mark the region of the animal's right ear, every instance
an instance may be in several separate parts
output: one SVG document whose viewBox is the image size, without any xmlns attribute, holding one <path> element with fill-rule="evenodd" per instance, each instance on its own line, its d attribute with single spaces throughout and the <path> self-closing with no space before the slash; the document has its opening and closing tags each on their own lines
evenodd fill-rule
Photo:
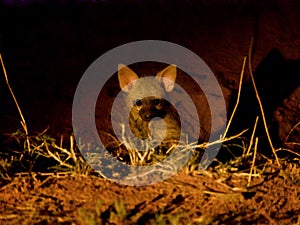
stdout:
<svg viewBox="0 0 300 225">
<path fill-rule="evenodd" d="M 127 66 L 123 64 L 119 64 L 118 67 L 118 77 L 119 83 L 121 90 L 128 93 L 131 90 L 138 78 L 137 74 L 133 71 Z"/>
</svg>

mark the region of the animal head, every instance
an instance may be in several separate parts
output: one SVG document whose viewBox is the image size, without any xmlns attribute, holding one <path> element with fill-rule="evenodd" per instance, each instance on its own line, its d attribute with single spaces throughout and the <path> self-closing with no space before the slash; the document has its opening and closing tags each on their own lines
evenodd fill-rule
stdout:
<svg viewBox="0 0 300 225">
<path fill-rule="evenodd" d="M 174 88 L 174 84 L 176 79 L 176 65 L 170 65 L 158 73 L 155 78 L 139 78 L 137 74 L 128 67 L 124 65 L 120 64 L 119 66 L 118 73 L 119 84 L 123 92 L 127 93 L 126 101 L 128 106 L 132 108 L 133 114 L 136 113 L 145 121 L 149 122 L 152 118 L 157 117 L 165 118 L 166 108 L 170 105 L 167 101 L 163 99 L 167 92 L 171 92 Z"/>
<path fill-rule="evenodd" d="M 123 64 L 119 65 L 118 74 L 119 84 L 121 89 L 126 95 L 126 101 L 127 105 L 130 109 L 129 120 L 130 127 L 135 136 L 141 139 L 145 139 L 152 135 L 149 129 L 149 122 L 154 118 L 158 117 L 164 119 L 167 124 L 168 128 L 172 122 L 178 124 L 178 114 L 172 105 L 166 100 L 164 98 L 168 92 L 171 92 L 174 88 L 177 72 L 176 65 L 170 65 L 158 73 L 155 77 L 153 76 L 139 78 L 137 74 L 128 67 Z"/>
</svg>

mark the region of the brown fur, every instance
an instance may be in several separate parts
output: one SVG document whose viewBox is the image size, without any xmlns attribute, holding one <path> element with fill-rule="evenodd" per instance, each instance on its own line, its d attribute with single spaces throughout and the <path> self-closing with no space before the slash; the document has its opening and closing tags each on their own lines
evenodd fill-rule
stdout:
<svg viewBox="0 0 300 225">
<path fill-rule="evenodd" d="M 118 77 L 121 90 L 127 93 L 126 99 L 127 107 L 130 107 L 129 122 L 130 128 L 134 136 L 142 140 L 155 136 L 164 137 L 160 147 L 166 150 L 170 148 L 175 143 L 177 143 L 180 138 L 180 121 L 179 116 L 176 110 L 164 97 L 167 93 L 173 90 L 176 77 L 176 69 L 175 65 L 171 65 L 159 72 L 153 80 L 148 80 L 145 82 L 136 75 L 129 67 L 122 65 L 119 66 Z M 164 133 L 163 129 L 156 129 L 153 134 L 151 131 L 151 120 L 155 118 L 159 118 L 163 119 L 166 126 L 166 130 Z M 150 91 L 151 95 L 146 97 L 139 97 L 144 95 Z M 163 124 L 163 121 L 159 122 Z"/>
</svg>

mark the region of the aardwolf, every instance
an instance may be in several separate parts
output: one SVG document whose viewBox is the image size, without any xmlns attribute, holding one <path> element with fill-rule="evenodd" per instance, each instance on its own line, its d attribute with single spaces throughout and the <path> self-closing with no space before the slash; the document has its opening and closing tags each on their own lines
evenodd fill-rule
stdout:
<svg viewBox="0 0 300 225">
<path fill-rule="evenodd" d="M 118 70 L 118 78 L 120 87 L 123 92 L 126 93 L 126 105 L 130 108 L 129 119 L 129 126 L 131 131 L 135 137 L 141 140 L 151 139 L 156 139 L 161 140 L 158 151 L 164 153 L 177 143 L 180 138 L 180 121 L 179 116 L 174 106 L 164 98 L 169 93 L 173 91 L 177 73 L 176 65 L 170 65 L 158 73 L 157 73 L 156 77 L 152 77 L 139 78 L 137 74 L 127 66 L 120 64 Z M 160 124 L 166 125 L 161 128 Z M 155 123 L 157 118 L 161 119 Z"/>
</svg>

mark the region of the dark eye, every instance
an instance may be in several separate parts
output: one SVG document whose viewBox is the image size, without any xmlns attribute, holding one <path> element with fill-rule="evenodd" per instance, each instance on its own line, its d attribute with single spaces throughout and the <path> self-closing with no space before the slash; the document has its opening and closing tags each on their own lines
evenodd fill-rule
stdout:
<svg viewBox="0 0 300 225">
<path fill-rule="evenodd" d="M 142 104 L 142 100 L 138 99 L 137 99 L 133 101 L 133 105 L 137 106 L 141 106 Z"/>
<path fill-rule="evenodd" d="M 160 105 L 160 99 L 155 99 L 151 102 L 156 106 Z"/>
</svg>

